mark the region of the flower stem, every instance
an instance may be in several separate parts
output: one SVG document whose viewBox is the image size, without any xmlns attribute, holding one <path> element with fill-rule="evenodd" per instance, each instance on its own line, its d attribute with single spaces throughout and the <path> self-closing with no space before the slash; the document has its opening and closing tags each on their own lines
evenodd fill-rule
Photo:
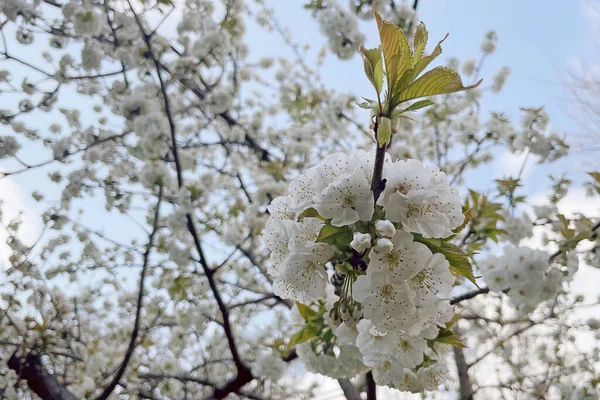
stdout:
<svg viewBox="0 0 600 400">
<path fill-rule="evenodd" d="M 377 145 L 374 169 L 372 182 L 371 189 L 372 190 L 375 202 L 376 203 L 385 186 L 385 181 L 383 178 L 383 168 L 387 146 L 386 144 L 380 146 L 377 141 L 378 127 L 378 120 L 377 118 L 373 129 Z"/>
</svg>

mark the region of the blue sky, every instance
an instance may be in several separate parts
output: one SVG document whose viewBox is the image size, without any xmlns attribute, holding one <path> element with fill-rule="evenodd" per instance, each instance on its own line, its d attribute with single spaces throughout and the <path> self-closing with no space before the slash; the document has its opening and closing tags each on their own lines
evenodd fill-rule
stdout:
<svg viewBox="0 0 600 400">
<path fill-rule="evenodd" d="M 582 58 L 592 62 L 590 49 L 595 48 L 589 39 L 591 28 L 585 15 L 586 9 L 584 0 L 530 0 L 521 2 L 468 0 L 421 0 L 419 4 L 419 18 L 428 26 L 431 47 L 448 32 L 449 37 L 444 44 L 444 57 L 455 56 L 462 60 L 479 57 L 479 47 L 484 34 L 490 30 L 495 30 L 500 36 L 497 52 L 486 60 L 482 77 L 489 80 L 498 69 L 506 65 L 511 68 L 511 76 L 501 95 L 493 97 L 483 105 L 488 109 L 504 111 L 517 117 L 519 107 L 546 105 L 556 127 L 562 131 L 574 131 L 574 124 L 561 110 L 558 99 L 563 92 L 563 76 L 574 60 Z M 301 8 L 306 1 L 276 1 L 276 13 L 283 25 L 289 28 L 297 42 L 321 47 L 325 42 L 309 12 Z M 358 56 L 349 61 L 341 61 L 331 56 L 320 72 L 327 84 L 341 90 L 351 90 L 355 93 L 369 95 L 372 90 L 362 75 L 361 65 Z M 375 23 L 371 21 L 361 22 L 361 28 L 367 35 L 367 46 L 378 45 Z M 265 40 L 260 34 L 251 29 L 250 34 Z M 265 53 L 271 52 L 272 46 L 265 46 Z"/>
<path fill-rule="evenodd" d="M 550 117 L 553 131 L 566 136 L 576 149 L 587 145 L 581 137 L 582 129 L 568 111 L 569 93 L 565 86 L 570 72 L 580 61 L 592 66 L 599 60 L 597 43 L 593 39 L 594 28 L 591 22 L 589 0 L 531 0 L 525 1 L 437 0 L 421 0 L 419 4 L 419 17 L 428 27 L 431 47 L 448 32 L 450 37 L 444 42 L 444 53 L 440 59 L 456 56 L 462 61 L 479 57 L 482 38 L 490 30 L 495 30 L 499 36 L 497 51 L 486 59 L 482 74 L 484 86 L 501 67 L 508 66 L 512 71 L 503 90 L 499 95 L 487 94 L 482 103 L 482 115 L 485 119 L 490 111 L 505 112 L 517 125 L 521 116 L 520 108 L 544 106 Z M 301 45 L 310 45 L 314 49 L 307 54 L 309 66 L 317 51 L 326 43 L 309 11 L 302 8 L 306 1 L 273 1 L 276 16 L 282 25 L 289 29 L 295 41 Z M 362 65 L 358 56 L 348 61 L 342 61 L 330 55 L 319 72 L 325 85 L 343 92 L 348 91 L 358 96 L 372 96 L 372 89 L 362 73 Z M 534 163 L 529 163 L 523 178 L 533 194 L 549 188 L 548 174 L 567 172 L 579 182 L 588 170 L 600 168 L 599 163 L 592 157 L 575 153 L 562 161 L 536 168 Z M 272 55 L 274 47 L 280 46 L 282 55 L 291 56 L 291 52 L 280 42 L 249 24 L 248 41 L 254 56 Z M 518 172 L 522 158 L 502 151 L 493 166 L 495 179 Z M 367 46 L 373 47 L 379 44 L 375 21 L 361 22 L 361 30 L 367 34 Z M 472 177 L 476 180 L 471 187 L 489 188 L 489 170 L 483 183 L 477 174 Z"/>
<path fill-rule="evenodd" d="M 491 82 L 492 75 L 504 65 L 511 67 L 511 74 L 503 91 L 499 95 L 487 94 L 481 106 L 484 118 L 490 111 L 503 111 L 518 124 L 519 108 L 545 106 L 550 115 L 554 131 L 568 135 L 578 145 L 579 126 L 565 111 L 565 77 L 579 59 L 594 65 L 598 60 L 598 48 L 592 38 L 593 29 L 589 12 L 588 0 L 530 0 L 521 2 L 468 0 L 420 0 L 419 16 L 426 24 L 430 32 L 430 47 L 449 32 L 441 59 L 455 56 L 462 60 L 479 57 L 479 47 L 485 32 L 496 30 L 499 36 L 498 50 L 486 60 L 482 75 L 484 81 Z M 301 45 L 311 45 L 312 50 L 307 53 L 306 64 L 314 64 L 315 55 L 326 42 L 310 12 L 302 7 L 308 0 L 278 0 L 266 2 L 275 9 L 275 14 L 281 25 L 289 30 L 295 42 Z M 350 60 L 341 62 L 336 56 L 329 56 L 318 72 L 326 86 L 334 88 L 341 92 L 350 92 L 357 96 L 372 96 L 372 89 L 363 74 L 359 55 Z M 550 183 L 546 176 L 550 173 L 568 172 L 579 181 L 594 162 L 597 170 L 599 165 L 593 158 L 573 155 L 550 166 L 535 167 L 530 163 L 524 177 L 529 192 L 541 200 Z M 269 33 L 249 21 L 246 40 L 250 49 L 251 58 L 281 56 L 293 59 L 293 54 L 276 33 Z M 49 188 L 44 173 L 31 172 L 15 177 L 10 188 L 0 181 L 0 193 L 23 191 L 18 203 L 28 210 L 39 208 L 29 197 L 31 191 Z M 522 158 L 500 151 L 490 173 L 487 169 L 484 180 L 481 174 L 473 175 L 467 186 L 489 190 L 493 178 L 500 178 L 519 169 Z M 367 34 L 367 46 L 377 46 L 378 37 L 374 20 L 361 22 L 361 30 Z M 25 48 L 22 56 L 27 59 L 37 59 L 47 42 L 39 37 L 32 46 Z M 40 118 L 35 119 L 41 129 L 47 129 L 55 115 L 40 114 Z M 76 101 L 81 105 L 81 98 L 69 90 L 61 102 L 67 106 Z M 162 27 L 171 31 L 176 23 L 176 16 Z M 83 114 L 83 121 L 92 124 L 94 116 Z M 4 106 L 10 97 L 0 97 L 0 106 Z M 100 225 L 114 226 L 115 222 L 103 220 Z M 28 154 L 27 160 L 34 160 L 37 154 Z M 12 70 L 13 75 L 19 76 L 19 70 Z M 15 67 L 8 64 L 0 68 Z"/>
</svg>

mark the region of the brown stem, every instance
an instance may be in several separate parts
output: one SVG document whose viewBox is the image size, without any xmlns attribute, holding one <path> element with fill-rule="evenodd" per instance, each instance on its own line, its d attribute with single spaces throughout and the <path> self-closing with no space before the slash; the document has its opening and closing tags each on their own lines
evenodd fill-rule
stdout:
<svg viewBox="0 0 600 400">
<path fill-rule="evenodd" d="M 376 390 L 376 384 L 374 380 L 373 375 L 371 371 L 370 371 L 366 373 L 366 378 L 367 396 L 367 400 L 375 400 L 377 399 Z"/>
<path fill-rule="evenodd" d="M 457 296 L 453 298 L 450 300 L 450 304 L 453 305 L 457 304 L 465 300 L 468 300 L 473 298 L 481 294 L 485 294 L 490 292 L 489 288 L 485 287 L 474 291 L 468 292 L 462 295 Z"/>
<path fill-rule="evenodd" d="M 385 181 L 383 178 L 383 168 L 387 146 L 387 145 L 380 146 L 378 143 L 377 147 L 371 189 L 373 193 L 375 203 L 376 203 L 385 186 Z M 378 120 L 376 120 L 373 130 L 374 130 L 374 136 L 377 142 L 378 128 Z"/>
<path fill-rule="evenodd" d="M 343 392 L 346 399 L 349 400 L 361 400 L 361 398 L 357 390 L 348 378 L 340 378 L 339 377 L 338 382 Z"/>
<path fill-rule="evenodd" d="M 141 312 L 143 307 L 144 285 L 151 252 L 154 245 L 154 239 L 155 235 L 158 230 L 158 225 L 160 213 L 160 207 L 163 195 L 163 186 L 159 186 L 159 190 L 157 203 L 154 216 L 152 232 L 150 233 L 146 250 L 143 257 L 143 264 L 140 279 L 135 320 L 133 329 L 127 350 L 122 362 L 117 372 L 109 384 L 97 398 L 96 400 L 104 400 L 109 397 L 119 382 L 126 370 L 135 349 L 141 321 Z"/>
<path fill-rule="evenodd" d="M 459 379 L 459 400 L 471 400 L 473 397 L 473 393 L 469 375 L 468 371 L 470 366 L 466 362 L 463 349 L 460 347 L 454 346 L 453 349 L 456 366 Z M 458 327 L 455 327 L 455 333 L 458 337 L 460 332 Z"/>
</svg>

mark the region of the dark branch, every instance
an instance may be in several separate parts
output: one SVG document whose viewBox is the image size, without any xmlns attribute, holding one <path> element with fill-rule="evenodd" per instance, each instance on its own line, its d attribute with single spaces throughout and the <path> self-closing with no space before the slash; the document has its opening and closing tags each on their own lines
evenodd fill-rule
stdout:
<svg viewBox="0 0 600 400">
<path fill-rule="evenodd" d="M 141 321 L 141 313 L 143 305 L 144 288 L 144 284 L 151 251 L 154 245 L 154 237 L 158 229 L 158 224 L 160 213 L 160 206 L 162 199 L 163 191 L 163 187 L 160 185 L 159 190 L 157 203 L 155 211 L 152 231 L 150 233 L 147 247 L 143 257 L 143 264 L 140 279 L 135 320 L 133 329 L 127 351 L 121 364 L 117 372 L 110 383 L 97 398 L 97 400 L 105 400 L 108 398 L 119 382 L 126 370 L 130 359 L 135 349 Z"/>
<path fill-rule="evenodd" d="M 339 377 L 338 382 L 347 400 L 361 400 L 361 398 L 358 391 L 350 381 L 348 378 L 340 378 Z"/>
<path fill-rule="evenodd" d="M 458 296 L 451 299 L 450 304 L 453 305 L 457 304 L 465 300 L 468 300 L 473 298 L 481 294 L 484 294 L 489 293 L 490 289 L 486 287 L 473 291 L 463 294 Z"/>
<path fill-rule="evenodd" d="M 377 387 L 373 377 L 373 375 L 371 371 L 370 371 L 366 373 L 366 382 L 367 400 L 376 400 L 377 398 L 376 389 Z"/>
<path fill-rule="evenodd" d="M 42 364 L 41 356 L 30 352 L 26 355 L 24 360 L 17 356 L 18 350 L 10 357 L 7 363 L 8 367 L 16 372 L 20 378 L 26 381 L 30 390 L 43 400 L 76 400 L 74 395 L 59 383 L 55 375 L 49 373 Z"/>
</svg>

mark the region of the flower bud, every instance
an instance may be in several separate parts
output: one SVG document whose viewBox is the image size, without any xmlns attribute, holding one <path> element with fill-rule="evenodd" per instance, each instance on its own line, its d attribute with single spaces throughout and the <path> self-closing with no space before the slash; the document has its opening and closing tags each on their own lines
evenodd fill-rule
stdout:
<svg viewBox="0 0 600 400">
<path fill-rule="evenodd" d="M 587 324 L 591 329 L 596 330 L 600 329 L 600 322 L 599 320 L 594 318 L 591 318 L 587 320 Z"/>
<path fill-rule="evenodd" d="M 342 320 L 337 308 L 337 307 L 334 306 L 330 311 L 329 313 L 329 317 L 331 322 L 334 327 L 338 327 L 341 324 Z"/>
<path fill-rule="evenodd" d="M 353 239 L 350 244 L 350 247 L 357 251 L 357 252 L 362 253 L 366 250 L 371 247 L 371 235 L 367 233 L 354 232 Z"/>
<path fill-rule="evenodd" d="M 378 238 L 374 247 L 374 251 L 381 254 L 386 254 L 390 253 L 393 249 L 393 244 L 391 240 L 384 238 Z"/>
<path fill-rule="evenodd" d="M 341 318 L 345 321 L 350 318 L 352 317 L 352 310 L 349 305 L 347 301 L 348 300 L 343 299 L 341 300 L 340 300 L 338 308 Z"/>
<path fill-rule="evenodd" d="M 387 220 L 378 220 L 375 225 L 376 230 L 377 234 L 381 237 L 386 237 L 390 238 L 393 237 L 396 232 L 395 225 L 394 227 L 393 223 Z"/>
</svg>

